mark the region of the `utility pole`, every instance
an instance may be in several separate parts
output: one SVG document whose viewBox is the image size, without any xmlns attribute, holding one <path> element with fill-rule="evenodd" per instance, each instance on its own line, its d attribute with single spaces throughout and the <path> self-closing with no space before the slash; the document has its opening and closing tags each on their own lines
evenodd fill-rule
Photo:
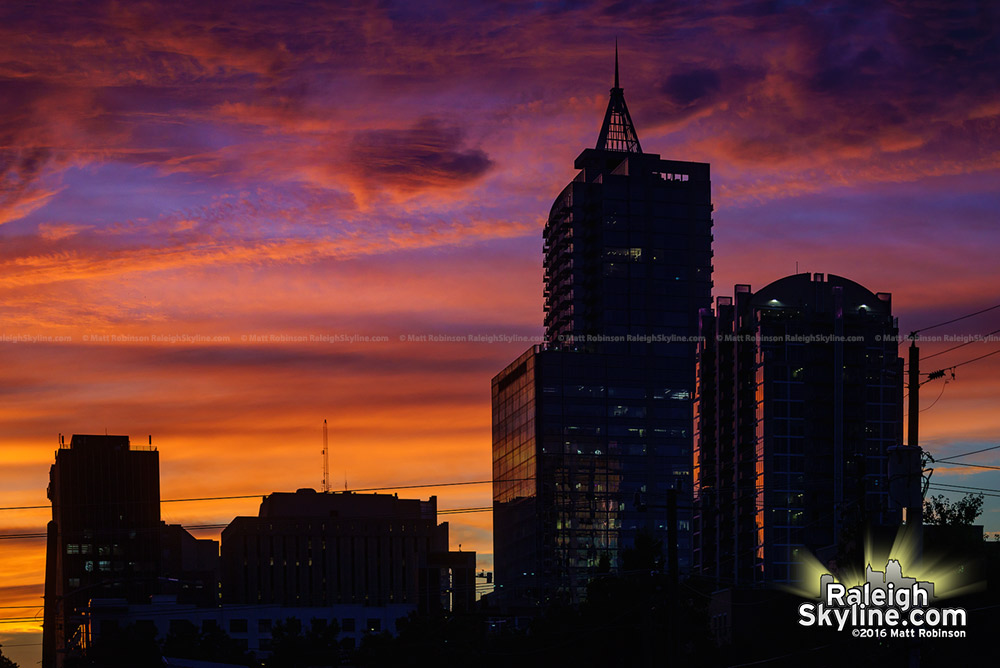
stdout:
<svg viewBox="0 0 1000 668">
<path fill-rule="evenodd" d="M 919 369 L 919 349 L 916 344 L 917 332 L 910 333 L 911 343 L 908 356 L 908 421 L 906 446 L 889 448 L 889 470 L 890 498 L 902 506 L 903 530 L 911 535 L 916 545 L 915 555 L 918 563 L 906 565 L 910 568 L 917 568 L 922 559 L 923 543 L 922 509 L 923 505 L 922 480 L 922 452 L 919 446 L 919 433 L 918 429 L 920 376 Z M 919 668 L 921 661 L 920 647 L 915 640 L 910 640 L 908 662 L 910 668 Z"/>
<path fill-rule="evenodd" d="M 910 455 L 911 461 L 910 468 L 907 472 L 911 479 L 911 485 L 916 488 L 916 493 L 911 492 L 907 512 L 907 523 L 913 525 L 916 531 L 915 536 L 918 542 L 917 555 L 918 559 L 922 558 L 923 537 L 922 524 L 923 507 L 922 472 L 922 451 L 919 445 L 919 391 L 920 385 L 919 358 L 919 349 L 916 345 L 916 332 L 911 334 L 911 345 L 909 349 L 908 390 L 908 426 L 907 447 L 914 453 Z"/>
<path fill-rule="evenodd" d="M 911 344 L 909 350 L 909 365 L 907 389 L 908 393 L 908 425 L 907 446 L 912 447 L 919 447 L 918 435 L 919 391 L 920 384 L 919 375 L 919 349 L 916 345 L 916 333 L 911 333 Z"/>
<path fill-rule="evenodd" d="M 923 464 L 918 432 L 920 375 L 919 368 L 919 348 L 916 344 L 916 331 L 910 334 L 911 342 L 908 357 L 909 364 L 907 381 L 908 403 L 907 438 L 905 445 L 893 446 L 888 448 L 889 493 L 891 506 L 900 510 L 899 518 L 903 527 L 916 541 L 918 559 L 922 552 Z"/>
<path fill-rule="evenodd" d="M 922 552 L 922 523 L 923 487 L 922 482 L 923 464 L 918 432 L 920 375 L 919 368 L 919 349 L 916 345 L 916 331 L 910 334 L 911 342 L 908 358 L 909 363 L 907 387 L 908 401 L 907 439 L 905 444 L 890 447 L 886 450 L 888 455 L 889 491 L 891 507 L 900 511 L 899 519 L 903 528 L 916 542 L 918 560 Z"/>
</svg>

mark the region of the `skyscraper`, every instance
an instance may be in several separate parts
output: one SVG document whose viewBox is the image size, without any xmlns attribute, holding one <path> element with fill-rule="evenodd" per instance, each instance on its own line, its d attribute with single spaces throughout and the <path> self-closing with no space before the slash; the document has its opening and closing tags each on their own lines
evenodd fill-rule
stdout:
<svg viewBox="0 0 1000 668">
<path fill-rule="evenodd" d="M 736 285 L 735 298 L 719 296 L 714 313 L 707 309 L 702 314 L 696 413 L 694 556 L 695 571 L 724 585 L 795 581 L 795 567 L 809 551 L 826 563 L 863 542 L 862 527 L 891 526 L 895 521 L 888 504 L 887 448 L 902 443 L 902 361 L 897 354 L 897 324 L 891 313 L 891 294 L 873 293 L 851 280 L 832 275 L 798 274 L 776 281 L 754 293 L 748 285 Z"/>
<path fill-rule="evenodd" d="M 587 583 L 597 571 L 620 569 L 622 553 L 642 530 L 661 540 L 683 569 L 688 565 L 691 479 L 692 416 L 698 312 L 711 304 L 712 210 L 708 164 L 665 160 L 642 151 L 619 81 L 616 54 L 615 81 L 595 149 L 585 149 L 575 160 L 576 176 L 555 199 L 544 230 L 545 344 L 528 350 L 492 380 L 495 573 L 499 597 L 508 602 L 535 605 L 553 601 L 579 601 L 585 596 Z M 670 493 L 681 495 L 676 526 L 667 526 Z"/>
<path fill-rule="evenodd" d="M 43 642 L 43 666 L 61 666 L 66 656 L 66 648 L 76 646 L 83 621 L 81 612 L 91 598 L 121 598 L 138 601 L 155 592 L 160 568 L 160 528 L 158 453 L 152 446 L 131 446 L 128 436 L 74 435 L 68 447 L 61 439 L 50 473 L 48 495 L 52 503 L 52 520 L 48 525 Z"/>
</svg>

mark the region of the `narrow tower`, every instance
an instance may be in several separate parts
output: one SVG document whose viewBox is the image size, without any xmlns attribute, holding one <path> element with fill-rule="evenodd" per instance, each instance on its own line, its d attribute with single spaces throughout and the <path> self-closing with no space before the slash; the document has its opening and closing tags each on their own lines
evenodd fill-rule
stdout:
<svg viewBox="0 0 1000 668">
<path fill-rule="evenodd" d="M 323 456 L 323 489 L 324 493 L 329 493 L 331 487 L 329 475 L 329 459 L 328 436 L 328 431 L 327 420 L 324 418 L 323 427 L 323 448 L 322 452 Z"/>
<path fill-rule="evenodd" d="M 592 576 L 604 570 L 619 571 L 623 550 L 632 547 L 641 532 L 664 545 L 664 568 L 669 568 L 666 553 L 677 554 L 681 571 L 690 566 L 690 522 L 692 415 L 699 310 L 711 306 L 711 192 L 708 164 L 667 160 L 642 151 L 620 84 L 616 49 L 615 80 L 595 148 L 585 149 L 575 160 L 576 175 L 554 200 L 544 231 L 545 344 L 528 350 L 492 380 L 495 573 L 500 596 L 515 605 L 581 601 Z M 676 522 L 669 526 L 669 507 L 678 507 Z"/>
</svg>

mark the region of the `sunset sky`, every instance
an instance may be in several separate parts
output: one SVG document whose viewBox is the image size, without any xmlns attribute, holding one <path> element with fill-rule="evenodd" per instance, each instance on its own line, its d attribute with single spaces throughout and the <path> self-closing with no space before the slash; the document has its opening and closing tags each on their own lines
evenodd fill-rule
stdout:
<svg viewBox="0 0 1000 668">
<path fill-rule="evenodd" d="M 43 505 L 58 433 L 113 433 L 159 447 L 163 498 L 257 494 L 322 485 L 321 421 L 329 419 L 334 488 L 484 480 L 490 478 L 490 378 L 542 335 L 541 230 L 553 198 L 574 175 L 573 159 L 595 143 L 612 81 L 614 40 L 620 44 L 622 85 L 644 150 L 671 159 L 711 162 L 715 214 L 715 295 L 730 295 L 735 282 L 759 287 L 797 270 L 834 273 L 891 294 L 903 333 L 1000 303 L 1000 10 L 989 2 L 854 2 L 569 3 L 505 2 L 479 7 L 457 3 L 224 3 L 220 2 L 4 3 L 0 7 L 0 444 L 0 507 Z M 957 368 L 955 380 L 925 385 L 921 418 L 922 443 L 937 458 L 996 445 L 1000 428 L 999 355 Z M 0 602 L 5 618 L 38 618 L 38 622 L 0 623 L 4 652 L 32 666 L 39 654 L 45 540 L 2 540 L 0 544 Z M 258 510 L 253 499 L 163 505 L 164 520 L 192 524 L 223 523 Z M 451 517 L 453 545 L 480 552 L 480 567 L 492 567 L 491 517 L 483 513 Z M 488 506 L 489 484 L 407 491 L 411 496 L 439 495 L 439 508 Z M 1000 471 L 939 465 L 932 481 L 1000 490 Z M 2 511 L 0 534 L 43 530 L 49 510 Z M 974 335 L 1000 330 L 1000 309 L 927 334 Z M 927 360 L 929 371 L 1000 349 L 996 339 Z M 410 335 L 518 337 L 507 343 L 400 341 Z M 384 342 L 260 341 L 272 337 L 369 336 Z M 1000 531 L 1000 498 L 988 498 L 982 523 Z M 1000 449 L 962 461 L 998 466 Z M 927 355 L 957 343 L 928 341 L 921 348 Z M 19 337 L 60 337 L 64 340 L 12 342 Z"/>
</svg>

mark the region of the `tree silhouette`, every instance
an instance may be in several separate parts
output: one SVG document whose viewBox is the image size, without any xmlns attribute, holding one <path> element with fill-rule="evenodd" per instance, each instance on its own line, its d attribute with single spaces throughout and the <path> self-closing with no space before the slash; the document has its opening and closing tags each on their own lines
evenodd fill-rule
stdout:
<svg viewBox="0 0 1000 668">
<path fill-rule="evenodd" d="M 171 628 L 163 644 L 163 652 L 164 656 L 192 659 L 247 666 L 256 665 L 257 661 L 252 653 L 246 651 L 238 641 L 232 638 L 223 630 L 217 626 L 210 626 L 202 630 L 188 620 L 177 624 L 171 624 Z"/>
<path fill-rule="evenodd" d="M 970 494 L 957 501 L 953 502 L 943 495 L 932 496 L 924 501 L 923 514 L 924 524 L 942 526 L 970 526 L 982 512 L 982 508 L 984 501 L 983 494 Z"/>
<path fill-rule="evenodd" d="M 2 649 L 2 645 L 0 645 L 0 668 L 19 668 L 18 664 L 9 658 L 3 655 Z"/>
<path fill-rule="evenodd" d="M 290 618 L 282 622 L 277 623 L 272 631 L 272 653 L 267 662 L 268 668 L 303 668 L 317 666 L 334 666 L 338 665 L 339 646 L 337 639 L 339 632 L 339 626 L 336 621 L 328 621 L 321 619 L 312 619 L 309 628 L 303 631 L 302 621 L 296 618 Z"/>
</svg>

